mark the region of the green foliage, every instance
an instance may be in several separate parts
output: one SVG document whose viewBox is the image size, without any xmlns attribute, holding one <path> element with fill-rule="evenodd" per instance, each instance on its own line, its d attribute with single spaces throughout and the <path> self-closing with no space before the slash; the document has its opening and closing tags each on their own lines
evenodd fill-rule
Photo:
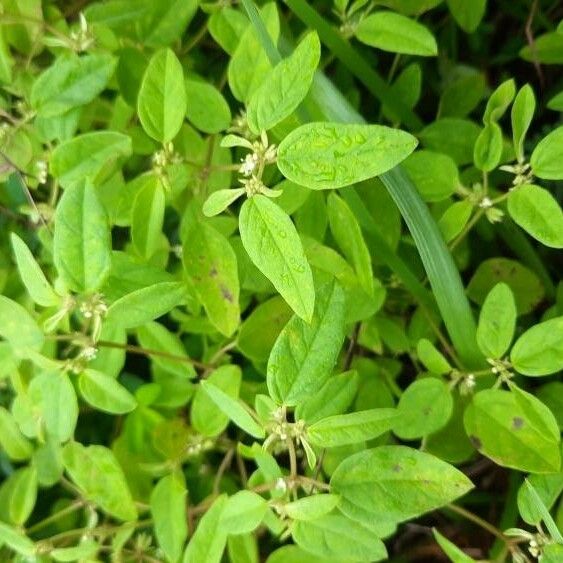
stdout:
<svg viewBox="0 0 563 563">
<path fill-rule="evenodd" d="M 361 20 L 356 31 L 357 38 L 365 44 L 390 52 L 424 56 L 430 56 L 437 55 L 437 46 L 436 41 L 431 32 L 424 26 L 404 16 L 391 12 L 385 11 L 372 14 Z"/>
<path fill-rule="evenodd" d="M 374 125 L 348 125 L 332 123 L 311 123 L 298 128 L 284 138 L 278 149 L 278 166 L 285 177 L 298 184 L 311 189 L 333 189 L 350 185 L 383 173 L 390 169 L 408 156 L 415 148 L 417 143 L 413 136 L 402 131 Z"/>
<path fill-rule="evenodd" d="M 186 112 L 186 92 L 182 67 L 175 54 L 169 49 L 156 52 L 151 59 L 144 74 L 141 84 L 138 97 L 138 112 L 140 121 L 146 133 L 157 141 L 164 143 L 171 141 L 176 135 L 180 129 Z"/>
<path fill-rule="evenodd" d="M 559 77 L 563 56 L 563 24 L 552 2 L 461 0 L 293 0 L 277 1 L 117 0 L 4 0 L 0 8 L 0 562 L 157 561 L 176 563 L 302 563 L 431 560 L 559 563 L 563 556 L 563 478 L 561 459 L 563 340 L 563 292 L 557 251 L 563 248 L 563 214 L 560 204 L 563 173 L 563 101 Z"/>
</svg>

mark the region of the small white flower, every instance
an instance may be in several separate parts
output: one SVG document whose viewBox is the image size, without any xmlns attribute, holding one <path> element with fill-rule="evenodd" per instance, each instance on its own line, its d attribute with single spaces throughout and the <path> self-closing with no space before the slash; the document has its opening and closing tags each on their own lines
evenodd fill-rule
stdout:
<svg viewBox="0 0 563 563">
<path fill-rule="evenodd" d="M 460 385 L 460 392 L 463 397 L 472 393 L 476 383 L 475 377 L 473 374 L 469 374 L 463 378 Z"/>
<path fill-rule="evenodd" d="M 254 153 L 248 153 L 244 159 L 240 159 L 242 163 L 238 171 L 245 176 L 250 176 L 255 170 L 258 163 L 258 156 Z"/>
<path fill-rule="evenodd" d="M 41 184 L 45 184 L 47 180 L 47 163 L 43 160 L 40 160 L 36 161 L 35 166 L 37 174 L 37 179 L 40 185 Z"/>
<path fill-rule="evenodd" d="M 96 358 L 97 354 L 97 350 L 96 348 L 92 346 L 87 346 L 89 347 L 84 348 L 82 352 L 82 356 L 85 360 L 90 361 L 94 360 Z"/>
<path fill-rule="evenodd" d="M 286 479 L 280 478 L 277 479 L 275 487 L 276 490 L 284 492 L 287 491 L 287 484 L 285 480 Z"/>
<path fill-rule="evenodd" d="M 485 196 L 485 198 L 484 196 L 478 206 L 484 209 L 487 209 L 493 206 L 493 202 L 492 201 L 489 197 Z"/>
</svg>

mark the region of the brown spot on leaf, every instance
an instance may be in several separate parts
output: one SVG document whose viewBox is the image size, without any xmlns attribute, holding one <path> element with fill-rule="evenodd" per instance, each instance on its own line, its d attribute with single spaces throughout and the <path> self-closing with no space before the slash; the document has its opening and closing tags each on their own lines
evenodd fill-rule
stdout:
<svg viewBox="0 0 563 563">
<path fill-rule="evenodd" d="M 209 272 L 210 277 L 214 278 L 215 277 L 218 275 L 218 272 L 216 268 L 214 267 L 213 266 Z"/>
<path fill-rule="evenodd" d="M 402 468 L 399 464 L 395 464 L 392 468 L 392 471 L 395 473 L 399 473 L 402 469 Z"/>
<path fill-rule="evenodd" d="M 221 293 L 224 299 L 233 304 L 234 298 L 232 294 L 229 290 L 229 289 L 222 285 L 221 284 L 220 290 L 221 288 Z"/>
<path fill-rule="evenodd" d="M 473 435 L 472 434 L 469 438 L 472 444 L 476 449 L 480 449 L 482 447 L 482 443 L 480 439 L 477 437 Z"/>
<path fill-rule="evenodd" d="M 514 430 L 521 429 L 524 425 L 524 420 L 520 417 L 514 417 L 512 421 L 512 426 Z"/>
</svg>

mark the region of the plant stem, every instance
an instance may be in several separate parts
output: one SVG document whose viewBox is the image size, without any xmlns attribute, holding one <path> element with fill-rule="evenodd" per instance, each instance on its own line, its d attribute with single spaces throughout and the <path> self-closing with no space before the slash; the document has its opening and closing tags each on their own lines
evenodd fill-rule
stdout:
<svg viewBox="0 0 563 563">
<path fill-rule="evenodd" d="M 63 532 L 51 537 L 43 541 L 51 543 L 57 543 L 65 540 L 74 538 L 78 536 L 78 537 L 86 533 L 98 536 L 106 536 L 113 532 L 120 530 L 123 526 L 100 526 L 95 528 L 87 528 L 87 527 L 70 530 Z M 152 525 L 152 518 L 135 522 L 131 524 L 135 529 L 145 527 Z"/>
<path fill-rule="evenodd" d="M 76 501 L 65 508 L 43 519 L 27 529 L 26 532 L 28 535 L 36 532 L 46 527 L 60 519 L 72 513 L 81 508 L 85 505 L 84 501 L 80 500 Z"/>
<path fill-rule="evenodd" d="M 288 449 L 289 456 L 290 462 L 290 478 L 295 479 L 297 475 L 297 463 L 295 446 L 292 439 L 288 437 L 286 441 Z"/>
<path fill-rule="evenodd" d="M 449 504 L 446 508 L 458 514 L 466 519 L 471 521 L 487 531 L 497 538 L 501 540 L 506 543 L 510 541 L 508 537 L 503 534 L 502 531 L 497 528 L 496 527 L 472 512 L 464 508 L 454 504 Z"/>
<path fill-rule="evenodd" d="M 466 225 L 462 231 L 452 242 L 449 246 L 450 252 L 454 250 L 470 231 L 481 218 L 484 215 L 485 211 L 484 209 L 479 209 L 473 216 L 469 222 Z"/>
<path fill-rule="evenodd" d="M 139 346 L 102 340 L 98 340 L 96 344 L 101 347 L 113 348 L 126 350 L 128 352 L 135 354 L 149 356 L 157 356 L 180 362 L 191 364 L 200 369 L 212 369 L 212 365 L 188 357 L 173 354 L 162 351 L 144 348 Z"/>
<path fill-rule="evenodd" d="M 217 473 L 215 477 L 213 487 L 213 491 L 214 495 L 218 495 L 220 486 L 221 479 L 223 475 L 230 465 L 235 452 L 234 448 L 230 448 L 226 453 L 219 467 L 218 468 Z"/>
<path fill-rule="evenodd" d="M 188 53 L 206 36 L 208 29 L 207 19 L 206 21 L 194 35 L 190 41 L 186 45 L 182 50 L 182 56 Z"/>
</svg>

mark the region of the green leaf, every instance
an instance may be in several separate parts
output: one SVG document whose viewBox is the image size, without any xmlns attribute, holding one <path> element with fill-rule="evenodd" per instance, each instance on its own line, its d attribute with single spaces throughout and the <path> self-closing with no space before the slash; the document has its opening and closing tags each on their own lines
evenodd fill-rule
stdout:
<svg viewBox="0 0 563 563">
<path fill-rule="evenodd" d="M 358 443 L 373 439 L 390 430 L 396 421 L 398 414 L 395 409 L 382 408 L 355 412 L 347 414 L 336 415 L 319 420 L 307 429 L 308 440 L 314 445 L 321 447 L 335 447 Z"/>
<path fill-rule="evenodd" d="M 319 289 L 314 314 L 310 324 L 295 316 L 289 321 L 280 334 L 270 354 L 267 370 L 267 383 L 271 397 L 279 403 L 292 407 L 317 392 L 329 377 L 338 357 L 344 338 L 344 324 L 345 306 L 343 289 L 334 280 Z"/>
<path fill-rule="evenodd" d="M 173 355 L 179 358 L 185 358 L 186 362 L 158 355 L 152 355 L 151 360 L 155 365 L 166 371 L 179 377 L 193 379 L 196 375 L 194 367 L 188 362 L 189 358 L 186 352 L 185 347 L 179 337 L 171 332 L 159 323 L 152 322 L 136 328 L 136 333 L 141 346 L 148 349 L 162 352 Z"/>
<path fill-rule="evenodd" d="M 467 164 L 473 161 L 473 149 L 480 132 L 480 128 L 473 122 L 466 119 L 452 118 L 449 117 L 436 120 L 425 127 L 419 134 L 422 145 L 431 150 L 445 154 L 449 156 L 459 165 Z"/>
<path fill-rule="evenodd" d="M 72 437 L 76 426 L 78 415 L 78 405 L 75 390 L 67 374 L 60 372 L 54 373 L 41 373 L 32 379 L 26 394 L 17 395 L 12 408 L 14 416 L 24 434 L 34 438 L 37 434 L 43 435 L 43 426 L 47 433 L 59 442 L 65 442 Z"/>
<path fill-rule="evenodd" d="M 180 282 L 160 282 L 131 292 L 116 300 L 108 309 L 106 321 L 125 329 L 138 327 L 162 316 L 183 302 L 186 292 L 184 284 Z"/>
<path fill-rule="evenodd" d="M 462 29 L 468 33 L 472 33 L 476 30 L 484 15 L 486 7 L 487 0 L 447 0 L 448 7 L 455 20 Z"/>
<path fill-rule="evenodd" d="M 410 440 L 427 436 L 443 428 L 451 417 L 453 408 L 453 399 L 447 384 L 438 378 L 426 377 L 417 380 L 410 384 L 401 396 L 398 407 L 398 418 L 394 421 L 393 430 L 396 435 L 405 440 Z"/>
<path fill-rule="evenodd" d="M 561 157 L 563 153 L 563 127 L 558 127 L 541 140 L 537 145 L 531 155 L 530 162 L 533 174 L 540 178 L 550 180 L 559 180 L 563 179 L 563 160 Z"/>
<path fill-rule="evenodd" d="M 433 35 L 427 27 L 405 16 L 389 11 L 379 11 L 361 19 L 354 34 L 363 43 L 389 52 L 423 56 L 436 56 L 438 51 L 437 43 Z"/>
<path fill-rule="evenodd" d="M 194 287 L 198 298 L 203 305 L 210 321 L 224 336 L 230 336 L 234 333 L 240 322 L 239 291 L 239 285 L 236 255 L 229 242 L 222 234 L 205 222 L 194 221 L 184 234 L 183 255 L 184 270 L 190 279 Z"/>
<path fill-rule="evenodd" d="M 524 162 L 524 143 L 526 135 L 532 121 L 536 104 L 534 93 L 532 88 L 528 83 L 521 88 L 516 96 L 512 109 L 511 116 L 514 149 L 518 162 Z"/>
<path fill-rule="evenodd" d="M 559 425 L 563 430 L 563 382 L 557 381 L 551 381 L 546 383 L 537 389 L 537 395 L 540 400 L 549 407 L 556 417 Z"/>
<path fill-rule="evenodd" d="M 474 396 L 464 415 L 465 428 L 474 446 L 482 453 L 500 465 L 534 473 L 549 473 L 559 470 L 561 462 L 559 450 L 559 431 L 556 422 L 548 408 L 532 396 L 528 396 L 530 405 L 519 402 L 515 393 L 500 390 L 490 389 L 481 391 Z"/>
<path fill-rule="evenodd" d="M 231 421 L 240 428 L 252 436 L 259 439 L 265 437 L 265 431 L 255 420 L 241 401 L 234 399 L 227 394 L 208 380 L 202 380 L 200 385 L 219 409 L 228 416 Z"/>
<path fill-rule="evenodd" d="M 403 69 L 399 75 L 394 81 L 390 89 L 391 94 L 402 102 L 407 108 L 414 108 L 420 99 L 422 84 L 422 71 L 420 65 L 416 63 L 412 63 Z M 386 105 L 382 107 L 383 113 L 388 120 L 394 124 L 402 124 L 401 116 L 397 114 Z"/>
<path fill-rule="evenodd" d="M 562 560 L 563 556 L 563 545 L 559 544 L 548 544 L 542 548 L 542 554 L 541 563 L 558 563 Z"/>
<path fill-rule="evenodd" d="M 335 193 L 331 193 L 327 200 L 327 211 L 329 220 L 330 228 L 335 240 L 346 258 L 353 266 L 361 286 L 368 295 L 373 295 L 374 289 L 373 273 L 370 253 L 364 240 L 361 229 L 353 213 L 346 202 L 339 196 Z"/>
<path fill-rule="evenodd" d="M 218 133 L 225 130 L 229 127 L 231 120 L 231 113 L 229 105 L 219 90 L 212 85 L 204 81 L 196 79 L 187 79 L 185 85 L 186 89 L 187 105 L 186 111 L 187 119 L 199 130 L 209 134 Z"/>
<path fill-rule="evenodd" d="M 532 525 L 538 525 L 544 517 L 542 506 L 538 506 L 537 499 L 534 499 L 530 489 L 525 483 L 529 482 L 542 502 L 542 505 L 549 510 L 553 506 L 563 490 L 563 473 L 559 473 L 540 475 L 534 474 L 530 475 L 525 482 L 520 487 L 518 491 L 517 501 L 519 513 L 525 522 Z"/>
<path fill-rule="evenodd" d="M 137 194 L 133 202 L 131 221 L 131 239 L 139 255 L 147 261 L 161 248 L 162 232 L 166 202 L 165 191 L 160 181 L 147 183 Z"/>
<path fill-rule="evenodd" d="M 540 514 L 547 530 L 552 539 L 560 545 L 563 544 L 563 537 L 558 527 L 538 493 L 528 479 L 525 479 L 524 485 L 528 492 L 535 508 Z"/>
<path fill-rule="evenodd" d="M 459 74 L 449 82 L 445 86 L 441 96 L 438 114 L 441 117 L 462 118 L 470 114 L 485 96 L 487 91 L 487 83 L 484 74 L 468 68 L 459 66 Z"/>
<path fill-rule="evenodd" d="M 302 549 L 298 546 L 293 544 L 287 544 L 272 552 L 268 558 L 266 563 L 302 563 L 306 561 L 309 563 L 326 563 L 326 558 L 322 557 L 318 557 L 309 552 Z"/>
<path fill-rule="evenodd" d="M 278 336 L 282 329 L 290 319 L 293 313 L 286 303 L 279 295 L 258 305 L 244 321 L 241 326 L 238 336 L 238 347 L 243 354 L 254 362 L 261 363 L 266 363 L 268 359 L 270 352 Z"/>
<path fill-rule="evenodd" d="M 184 553 L 182 563 L 200 563 L 204 561 L 207 563 L 220 563 L 227 539 L 227 534 L 223 529 L 221 525 L 221 516 L 227 502 L 227 495 L 220 495 L 213 503 L 200 520 L 195 532 L 192 536 Z"/>
<path fill-rule="evenodd" d="M 509 79 L 500 84 L 493 92 L 488 99 L 482 122 L 486 125 L 493 122 L 497 122 L 504 114 L 514 98 L 516 91 L 515 81 L 513 79 Z"/>
<path fill-rule="evenodd" d="M 312 83 L 313 77 L 319 62 L 321 51 L 317 33 L 313 32 L 305 36 L 290 56 L 279 63 L 266 74 L 260 86 L 253 94 L 248 102 L 247 117 L 251 129 L 256 133 L 269 130 L 293 113 L 306 96 Z"/>
<path fill-rule="evenodd" d="M 299 316 L 309 322 L 313 314 L 315 295 L 311 269 L 306 259 L 299 236 L 290 218 L 274 202 L 262 195 L 255 195 L 243 203 L 239 217 L 239 228 L 242 242 L 251 260 L 264 275 L 270 280 L 281 295 Z"/>
<path fill-rule="evenodd" d="M 503 146 L 502 131 L 495 121 L 486 124 L 484 128 L 479 135 L 475 143 L 473 159 L 476 167 L 485 172 L 489 172 L 495 169 L 500 162 L 502 154 Z"/>
<path fill-rule="evenodd" d="M 86 447 L 76 442 L 70 442 L 63 448 L 63 460 L 65 468 L 72 479 L 83 492 L 87 499 L 97 505 L 103 510 L 112 516 L 121 520 L 134 520 L 137 516 L 137 511 L 123 471 L 112 451 L 103 446 L 95 445 Z"/>
<path fill-rule="evenodd" d="M 294 520 L 305 521 L 315 520 L 331 512 L 339 503 L 340 497 L 332 494 L 315 494 L 315 495 L 304 497 L 284 505 L 283 510 L 288 517 Z"/>
<path fill-rule="evenodd" d="M 228 65 L 228 83 L 235 98 L 242 102 L 248 102 L 253 94 L 263 81 L 266 74 L 271 69 L 271 64 L 266 53 L 261 46 L 259 36 L 253 25 L 248 25 L 244 31 Z M 261 15 L 267 34 L 276 44 L 279 36 L 280 26 L 276 4 L 270 1 L 261 8 Z"/>
<path fill-rule="evenodd" d="M 227 550 L 230 563 L 259 563 L 258 541 L 254 533 L 247 533 L 249 534 L 231 535 L 227 537 Z"/>
<path fill-rule="evenodd" d="M 520 374 L 531 376 L 540 376 L 558 372 L 563 369 L 563 315 L 540 323 L 532 327 L 519 337 L 512 349 L 510 359 L 513 366 Z"/>
<path fill-rule="evenodd" d="M 342 461 L 333 474 L 331 480 L 331 492 L 341 495 L 340 510 L 353 519 L 359 512 L 368 512 L 373 519 L 398 522 L 415 517 L 447 504 L 469 491 L 473 486 L 470 480 L 453 466 L 429 454 L 403 446 L 383 446 L 353 454 Z"/>
<path fill-rule="evenodd" d="M 91 369 L 86 369 L 81 374 L 78 381 L 79 390 L 84 400 L 96 409 L 113 414 L 124 414 L 130 412 L 136 408 L 137 403 L 134 397 L 120 384 L 114 378 L 99 371 Z"/>
<path fill-rule="evenodd" d="M 457 166 L 452 158 L 448 155 L 427 150 L 421 150 L 413 153 L 404 161 L 402 165 L 425 201 L 432 202 L 444 200 L 453 194 L 460 183 Z"/>
<path fill-rule="evenodd" d="M 115 69 L 116 59 L 107 53 L 98 53 L 81 56 L 73 54 L 66 54 L 57 58 L 54 63 L 43 72 L 34 82 L 31 91 L 31 104 L 41 117 L 49 117 L 60 116 L 75 107 L 84 105 L 95 99 L 106 87 Z"/>
<path fill-rule="evenodd" d="M 358 390 L 358 375 L 356 371 L 348 371 L 329 378 L 322 387 L 304 399 L 303 401 L 299 402 L 295 410 L 295 416 L 296 420 L 304 420 L 309 424 L 313 424 L 318 421 L 334 415 L 341 414 L 346 411 L 354 399 Z"/>
<path fill-rule="evenodd" d="M 110 229 L 106 212 L 99 199 L 92 182 L 86 181 L 74 184 L 66 189 L 57 207 L 55 218 L 54 249 L 54 262 L 60 277 L 69 289 L 78 293 L 94 292 L 100 288 L 108 276 L 111 263 L 111 244 Z"/>
<path fill-rule="evenodd" d="M 145 4 L 146 15 L 140 21 L 140 33 L 143 43 L 151 47 L 163 47 L 172 44 L 181 39 L 181 38 L 197 10 L 198 4 L 197 0 L 163 0 L 158 2 Z"/>
<path fill-rule="evenodd" d="M 500 359 L 507 352 L 514 335 L 517 314 L 515 300 L 510 288 L 507 284 L 500 282 L 488 294 L 481 309 L 477 331 L 477 342 L 482 352 L 487 358 Z"/>
<path fill-rule="evenodd" d="M 525 45 L 520 51 L 520 56 L 525 60 L 533 63 L 552 64 L 558 65 L 563 64 L 563 35 L 559 32 L 548 32 L 534 38 L 533 45 Z"/>
<path fill-rule="evenodd" d="M 59 304 L 61 300 L 48 281 L 27 245 L 16 233 L 11 233 L 10 237 L 19 273 L 28 293 L 35 302 L 44 307 L 49 307 Z"/>
<path fill-rule="evenodd" d="M 0 317 L 2 321 L 0 324 L 0 336 L 7 340 L 11 348 L 17 356 L 24 357 L 29 356 L 30 351 L 38 351 L 42 348 L 44 341 L 44 337 L 43 333 L 35 321 L 27 311 L 21 305 L 0 294 Z"/>
<path fill-rule="evenodd" d="M 499 282 L 504 282 L 509 286 L 513 293 L 516 303 L 518 314 L 522 315 L 530 312 L 541 302 L 544 296 L 544 288 L 535 273 L 518 262 L 507 258 L 491 258 L 480 263 L 467 287 L 467 295 L 475 302 L 482 305 L 489 291 Z"/>
<path fill-rule="evenodd" d="M 475 560 L 468 556 L 462 551 L 454 544 L 441 534 L 435 527 L 432 531 L 435 538 L 437 542 L 440 546 L 444 552 L 453 563 L 475 563 Z"/>
<path fill-rule="evenodd" d="M 560 92 L 550 99 L 547 105 L 548 108 L 554 111 L 563 111 L 563 91 L 560 91 Z"/>
<path fill-rule="evenodd" d="M 445 242 L 449 242 L 455 239 L 460 234 L 472 215 L 473 209 L 473 204 L 467 200 L 460 200 L 462 201 L 457 201 L 448 207 L 438 221 L 438 225 Z"/>
<path fill-rule="evenodd" d="M 28 519 L 33 511 L 37 500 L 38 484 L 37 469 L 33 466 L 28 466 L 14 472 L 5 483 L 9 486 L 8 512 L 10 519 L 10 523 L 22 526 Z"/>
<path fill-rule="evenodd" d="M 52 550 L 49 554 L 55 561 L 64 562 L 70 562 L 88 560 L 94 557 L 100 548 L 98 543 L 91 539 L 84 539 L 77 546 L 64 548 L 57 548 Z"/>
<path fill-rule="evenodd" d="M 171 141 L 179 131 L 186 113 L 187 101 L 182 66 L 174 53 L 169 49 L 162 49 L 153 55 L 144 74 L 138 97 L 137 107 L 140 120 L 143 127 L 147 134 L 157 141 L 164 143 Z"/>
<path fill-rule="evenodd" d="M 311 521 L 296 521 L 292 527 L 292 535 L 296 544 L 306 551 L 329 561 L 333 559 L 351 561 L 379 561 L 387 558 L 387 552 L 382 541 L 366 527 L 343 516 L 335 514 L 336 515 L 326 515 Z"/>
<path fill-rule="evenodd" d="M 268 509 L 268 505 L 265 499 L 258 494 L 251 491 L 242 490 L 230 497 L 227 501 L 222 512 L 220 522 L 221 530 L 229 534 L 242 534 L 254 531 L 261 523 Z"/>
<path fill-rule="evenodd" d="M 152 492 L 150 498 L 150 509 L 153 520 L 156 537 L 159 545 L 169 561 L 174 562 L 178 561 L 182 553 L 183 546 L 188 534 L 186 518 L 186 499 L 187 493 L 184 475 L 179 470 L 159 479 Z"/>
<path fill-rule="evenodd" d="M 300 185 L 313 189 L 334 189 L 350 185 L 381 174 L 394 167 L 414 151 L 418 141 L 411 135 L 403 131 L 379 125 L 367 125 L 317 122 L 303 125 L 286 136 L 280 144 L 278 150 L 277 165 L 286 178 Z"/>
<path fill-rule="evenodd" d="M 248 25 L 248 20 L 243 13 L 236 9 L 227 6 L 219 10 L 212 13 L 208 21 L 209 32 L 212 37 L 229 55 L 233 55 L 239 41 Z"/>
<path fill-rule="evenodd" d="M 35 545 L 28 537 L 14 527 L 8 525 L 0 521 L 0 545 L 4 544 L 17 553 L 26 557 L 32 557 L 35 553 Z"/>
<path fill-rule="evenodd" d="M 513 189 L 508 196 L 508 211 L 516 223 L 533 237 L 545 245 L 554 248 L 563 248 L 563 211 L 556 200 L 549 191 L 536 185 L 528 184 Z"/>
<path fill-rule="evenodd" d="M 16 461 L 24 461 L 30 458 L 33 452 L 33 446 L 22 434 L 12 414 L 3 407 L 0 407 L 0 445 L 10 459 Z"/>
<path fill-rule="evenodd" d="M 229 416 L 220 409 L 202 387 L 198 385 L 191 406 L 190 417 L 192 425 L 196 431 L 205 436 L 213 437 L 222 433 L 228 425 L 229 421 Z M 234 400 L 238 398 L 241 384 L 241 379 L 242 375 L 239 367 L 235 365 L 225 365 L 219 367 L 210 374 L 207 380 Z"/>
<path fill-rule="evenodd" d="M 444 375 L 449 373 L 452 371 L 452 367 L 446 359 L 430 340 L 423 338 L 418 341 L 417 346 L 417 354 L 419 359 L 426 368 L 432 373 L 438 375 Z"/>
<path fill-rule="evenodd" d="M 130 136 L 114 131 L 95 131 L 74 137 L 58 145 L 52 153 L 50 160 L 50 170 L 52 175 L 57 178 L 62 186 L 68 188 L 78 183 L 82 183 L 85 177 L 90 177 L 94 180 L 98 175 L 107 174 L 108 167 L 117 161 L 131 155 L 132 151 L 132 142 Z"/>
<path fill-rule="evenodd" d="M 59 442 L 48 436 L 46 442 L 38 447 L 33 454 L 33 462 L 37 468 L 39 485 L 43 487 L 51 487 L 60 481 L 64 470 L 62 462 L 62 449 Z"/>
<path fill-rule="evenodd" d="M 236 188 L 234 189 L 228 189 L 218 190 L 210 194 L 204 203 L 202 208 L 203 214 L 207 217 L 211 217 L 220 214 L 226 209 L 235 201 L 245 193 L 245 188 Z"/>
</svg>

